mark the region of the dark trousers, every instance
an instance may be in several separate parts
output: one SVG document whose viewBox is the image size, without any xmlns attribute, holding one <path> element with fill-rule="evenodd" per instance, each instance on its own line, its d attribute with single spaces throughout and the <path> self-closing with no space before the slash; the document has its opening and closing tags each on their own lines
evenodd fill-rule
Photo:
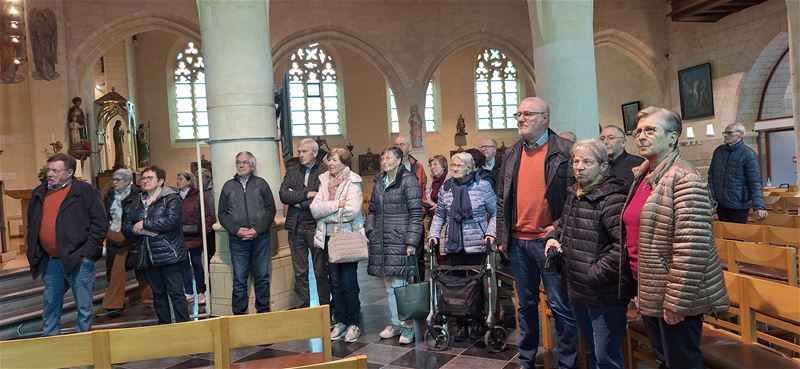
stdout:
<svg viewBox="0 0 800 369">
<path fill-rule="evenodd" d="M 251 240 L 241 240 L 233 234 L 229 234 L 229 243 L 233 272 L 232 311 L 235 315 L 247 314 L 249 302 L 248 279 L 252 271 L 255 296 L 255 305 L 257 313 L 269 312 L 270 282 L 269 276 L 270 260 L 270 239 L 268 234 L 261 235 Z"/>
<path fill-rule="evenodd" d="M 449 265 L 453 266 L 468 265 L 483 265 L 486 260 L 486 254 L 484 253 L 469 254 L 463 251 L 456 253 L 450 253 L 446 254 Z"/>
<path fill-rule="evenodd" d="M 747 224 L 748 220 L 749 209 L 742 210 L 738 209 L 733 209 L 720 206 L 717 206 L 717 214 L 720 221 L 727 222 Z"/>
<path fill-rule="evenodd" d="M 352 262 L 350 263 L 331 263 L 327 266 L 330 272 L 331 288 L 333 299 L 333 311 L 335 318 L 338 323 L 342 323 L 348 326 L 354 325 L 358 326 L 360 322 L 359 318 L 361 310 L 361 306 L 359 297 L 360 291 L 357 276 L 358 262 Z"/>
<path fill-rule="evenodd" d="M 660 369 L 704 369 L 701 351 L 699 347 L 702 333 L 702 315 L 686 317 L 676 325 L 669 325 L 661 318 L 643 316 L 643 322 L 656 359 L 661 363 Z"/>
<path fill-rule="evenodd" d="M 331 288 L 328 269 L 327 254 L 325 249 L 320 249 L 313 246 L 315 229 L 307 229 L 299 228 L 293 231 L 289 231 L 288 238 L 292 259 L 293 268 L 295 280 L 295 287 L 296 307 L 301 308 L 310 307 L 309 274 L 309 269 L 308 256 L 310 251 L 316 281 L 318 298 L 320 305 L 327 305 L 330 301 Z"/>
<path fill-rule="evenodd" d="M 177 262 L 177 263 L 149 268 L 145 273 L 153 292 L 153 304 L 156 315 L 158 319 L 158 324 L 168 324 L 172 322 L 171 313 L 174 314 L 175 323 L 189 321 L 189 316 L 187 302 L 184 294 L 183 277 L 183 262 Z M 170 303 L 172 307 L 170 310 Z"/>
<path fill-rule="evenodd" d="M 194 294 L 194 288 L 196 285 L 197 293 L 201 294 L 206 293 L 205 276 L 202 257 L 203 251 L 202 247 L 188 250 L 188 258 L 184 261 L 183 276 L 184 290 L 186 294 Z"/>
<path fill-rule="evenodd" d="M 539 321 L 538 310 L 540 281 L 543 283 L 549 306 L 553 313 L 557 334 L 557 348 L 560 368 L 577 368 L 577 332 L 576 323 L 566 294 L 562 288 L 560 274 L 544 270 L 545 257 L 543 240 L 521 240 L 512 237 L 509 251 L 519 302 L 518 315 L 520 335 L 518 346 L 520 365 L 526 368 L 534 368 L 535 358 L 539 345 Z"/>
<path fill-rule="evenodd" d="M 625 368 L 621 347 L 627 325 L 626 317 L 627 305 L 613 306 L 589 306 L 573 304 L 573 310 L 580 333 L 584 340 L 589 354 L 589 369 L 621 369 Z"/>
</svg>

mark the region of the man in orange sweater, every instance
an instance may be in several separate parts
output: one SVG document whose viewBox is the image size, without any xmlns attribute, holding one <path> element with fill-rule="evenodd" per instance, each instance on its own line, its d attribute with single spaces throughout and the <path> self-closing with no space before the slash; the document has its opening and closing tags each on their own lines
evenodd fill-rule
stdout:
<svg viewBox="0 0 800 369">
<path fill-rule="evenodd" d="M 544 238 L 555 229 L 555 224 L 561 217 L 568 187 L 575 182 L 570 167 L 570 150 L 573 143 L 559 136 L 549 128 L 550 113 L 548 104 L 540 98 L 528 97 L 521 102 L 515 115 L 521 139 L 505 152 L 498 182 L 497 241 L 499 249 L 510 257 L 519 301 L 518 319 L 520 327 L 520 338 L 518 346 L 520 367 L 533 369 L 538 346 L 539 326 L 537 311 L 540 281 L 543 282 L 549 306 L 553 312 L 558 338 L 559 368 L 577 368 L 577 333 L 575 320 L 566 294 L 561 288 L 559 274 L 545 270 Z"/>
<path fill-rule="evenodd" d="M 28 220 L 27 239 L 27 256 L 34 279 L 43 274 L 44 287 L 43 302 L 43 334 L 47 336 L 58 335 L 60 331 L 60 323 L 63 300 L 67 285 L 72 291 L 77 309 L 77 331 L 82 332 L 90 330 L 93 316 L 93 291 L 95 280 L 95 263 L 102 255 L 102 247 L 109 225 L 104 205 L 97 190 L 90 184 L 74 178 L 76 160 L 71 156 L 58 152 L 47 160 L 47 181 L 34 189 L 27 211 Z"/>
</svg>

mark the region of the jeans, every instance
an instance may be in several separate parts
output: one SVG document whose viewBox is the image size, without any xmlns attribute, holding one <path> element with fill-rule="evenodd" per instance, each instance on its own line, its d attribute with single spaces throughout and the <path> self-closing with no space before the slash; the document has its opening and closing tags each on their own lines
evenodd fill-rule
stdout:
<svg viewBox="0 0 800 369">
<path fill-rule="evenodd" d="M 573 304 L 573 311 L 581 334 L 584 339 L 589 356 L 589 369 L 621 369 L 625 368 L 621 348 L 622 343 L 626 330 L 627 322 L 626 315 L 627 305 L 597 307 Z"/>
<path fill-rule="evenodd" d="M 256 294 L 255 305 L 257 313 L 269 312 L 270 282 L 269 276 L 270 260 L 270 241 L 269 234 L 263 234 L 251 240 L 241 240 L 232 233 L 229 238 L 229 242 L 233 273 L 232 310 L 235 315 L 247 314 L 249 304 L 248 277 L 252 271 L 255 296 Z"/>
<path fill-rule="evenodd" d="M 643 322 L 656 359 L 662 363 L 660 369 L 704 369 L 702 354 L 699 348 L 702 330 L 702 315 L 688 316 L 682 321 L 674 325 L 667 324 L 662 317 L 653 317 L 643 316 Z"/>
<path fill-rule="evenodd" d="M 77 309 L 77 320 L 76 324 L 78 332 L 85 332 L 91 329 L 93 314 L 93 291 L 96 275 L 94 261 L 82 259 L 79 265 L 70 273 L 66 275 L 60 259 L 56 258 L 50 258 L 43 274 L 44 287 L 42 320 L 43 320 L 43 336 L 52 336 L 60 334 L 60 324 L 64 295 L 67 289 L 71 288 Z"/>
<path fill-rule="evenodd" d="M 183 280 L 184 290 L 186 294 L 193 294 L 195 291 L 193 286 L 196 286 L 198 294 L 206 293 L 205 276 L 202 257 L 203 251 L 202 247 L 188 250 L 188 256 L 183 265 Z"/>
<path fill-rule="evenodd" d="M 519 301 L 518 318 L 520 327 L 520 338 L 518 346 L 520 365 L 527 368 L 533 368 L 539 344 L 539 323 L 538 310 L 540 281 L 543 283 L 549 306 L 553 313 L 558 338 L 557 348 L 560 368 L 577 368 L 577 334 L 576 323 L 569 305 L 568 297 L 562 289 L 559 274 L 545 271 L 544 267 L 545 257 L 543 240 L 520 240 L 512 237 L 509 252 Z"/>
<path fill-rule="evenodd" d="M 337 322 L 345 324 L 346 326 L 359 325 L 359 317 L 361 310 L 359 295 L 360 291 L 357 276 L 358 262 L 351 262 L 349 263 L 331 263 L 327 266 L 330 272 L 331 288 L 334 306 L 333 312 Z"/>
<path fill-rule="evenodd" d="M 737 209 L 733 209 L 720 206 L 717 206 L 717 214 L 720 221 L 725 222 L 740 223 L 744 224 L 748 223 L 748 219 L 749 209 L 741 210 Z"/>
<path fill-rule="evenodd" d="M 388 298 L 388 302 L 391 315 L 391 323 L 396 326 L 401 325 L 406 328 L 413 327 L 413 321 L 405 321 L 401 322 L 398 317 L 398 311 L 394 288 L 404 286 L 408 284 L 405 277 L 393 276 L 383 278 Z"/>
<path fill-rule="evenodd" d="M 310 307 L 308 258 L 309 250 L 311 253 L 317 288 L 317 292 L 320 305 L 326 305 L 330 303 L 331 285 L 328 269 L 327 254 L 326 250 L 317 248 L 313 246 L 315 229 L 305 229 L 300 228 L 288 232 L 288 238 L 292 259 L 293 268 L 295 280 L 295 295 L 298 308 Z"/>
<path fill-rule="evenodd" d="M 188 321 L 189 317 L 187 302 L 184 292 L 183 275 L 184 262 L 180 262 L 161 266 L 151 267 L 145 271 L 146 277 L 153 291 L 153 306 L 158 320 L 158 324 L 168 324 L 172 322 L 172 314 L 176 323 Z"/>
</svg>

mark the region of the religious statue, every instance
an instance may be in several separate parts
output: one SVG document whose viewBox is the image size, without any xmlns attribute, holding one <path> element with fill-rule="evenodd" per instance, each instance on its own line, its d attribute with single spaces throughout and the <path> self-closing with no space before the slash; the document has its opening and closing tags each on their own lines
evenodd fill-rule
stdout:
<svg viewBox="0 0 800 369">
<path fill-rule="evenodd" d="M 115 157 L 114 162 L 113 170 L 119 169 L 125 167 L 124 162 L 123 143 L 125 131 L 120 120 L 116 120 L 113 130 L 113 136 Z"/>
<path fill-rule="evenodd" d="M 86 117 L 81 107 L 82 101 L 81 97 L 74 97 L 72 100 L 73 106 L 69 109 L 68 116 L 68 126 L 70 133 L 70 147 L 78 148 L 79 147 L 83 147 L 83 142 L 88 140 L 86 129 Z"/>
<path fill-rule="evenodd" d="M 410 109 L 411 115 L 408 121 L 410 127 L 410 131 L 411 143 L 413 148 L 418 148 L 423 146 L 423 125 L 424 123 L 420 116 L 418 106 L 413 104 Z"/>
<path fill-rule="evenodd" d="M 42 9 L 34 9 L 31 14 L 31 18 L 30 29 L 35 71 L 32 74 L 33 78 L 39 80 L 54 80 L 60 76 L 55 70 L 55 63 L 57 63 L 57 31 L 56 18 L 54 12 L 49 8 Z"/>
<path fill-rule="evenodd" d="M 458 150 L 463 150 L 463 146 L 467 145 L 466 137 L 467 133 L 465 130 L 466 127 L 465 122 L 463 115 L 460 114 L 458 120 L 457 119 L 456 132 L 454 136 L 455 144 L 460 149 Z"/>
<path fill-rule="evenodd" d="M 138 167 L 145 167 L 150 164 L 149 155 L 149 128 L 150 124 L 149 120 L 146 126 L 143 123 L 139 125 L 136 136 L 137 140 L 136 144 L 137 148 Z"/>
</svg>

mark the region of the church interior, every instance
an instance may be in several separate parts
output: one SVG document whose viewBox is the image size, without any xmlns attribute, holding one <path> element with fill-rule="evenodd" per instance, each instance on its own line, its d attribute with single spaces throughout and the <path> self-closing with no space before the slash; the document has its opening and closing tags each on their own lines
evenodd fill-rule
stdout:
<svg viewBox="0 0 800 369">
<path fill-rule="evenodd" d="M 129 168 L 138 176 L 144 167 L 155 164 L 164 169 L 169 186 L 179 172 L 209 168 L 217 200 L 223 183 L 235 174 L 234 157 L 241 150 L 255 153 L 259 173 L 276 195 L 285 171 L 285 162 L 303 138 L 316 139 L 325 151 L 343 147 L 353 154 L 352 170 L 364 177 L 366 202 L 378 170 L 378 155 L 400 136 L 412 137 L 411 154 L 428 169 L 428 158 L 478 147 L 482 139 L 493 138 L 501 152 L 519 140 L 514 114 L 521 99 L 534 95 L 549 101 L 552 131 L 573 131 L 579 140 L 598 136 L 598 126 L 617 125 L 626 133 L 625 150 L 637 154 L 633 132 L 637 111 L 651 105 L 679 112 L 684 120 L 678 150 L 703 174 L 707 174 L 714 149 L 723 144 L 723 131 L 731 122 L 745 125 L 744 143 L 757 153 L 764 185 L 797 194 L 800 139 L 800 9 L 799 0 L 408 0 L 0 0 L 0 169 L 2 250 L 0 261 L 0 339 L 26 338 L 17 328 L 33 332 L 39 330 L 41 284 L 30 279 L 25 252 L 26 207 L 32 190 L 43 181 L 46 158 L 59 151 L 79 160 L 75 176 L 94 185 L 102 195 L 109 190 L 114 169 Z M 478 346 L 454 347 L 440 353 L 382 343 L 368 328 L 361 341 L 349 346 L 335 342 L 290 333 L 291 329 L 275 328 L 292 342 L 281 344 L 271 338 L 231 338 L 231 350 L 221 354 L 211 334 L 239 323 L 201 318 L 203 326 L 180 334 L 209 335 L 208 350 L 168 350 L 154 362 L 140 354 L 110 354 L 115 368 L 184 368 L 220 365 L 226 360 L 246 368 L 247 361 L 306 353 L 323 362 L 366 354 L 368 364 L 352 361 L 341 368 L 513 368 L 516 349 L 490 354 Z M 286 208 L 280 203 L 272 235 L 271 311 L 283 311 L 293 306 L 293 277 L 286 231 L 281 227 Z M 207 308 L 195 308 L 196 314 L 230 316 L 230 259 L 225 260 L 226 232 L 217 224 L 217 256 L 208 264 L 211 291 Z M 379 329 L 386 317 L 370 319 L 367 314 L 386 314 L 383 285 L 360 271 L 365 326 Z M 800 366 L 800 305 L 796 300 L 783 307 L 794 342 L 776 349 Z M 137 310 L 123 319 L 95 321 L 112 325 L 152 317 L 152 311 Z M 797 242 L 786 277 L 797 291 Z M 314 318 L 286 315 L 305 334 L 301 320 Z M 129 272 L 131 300 L 135 301 L 136 278 Z M 309 364 L 288 359 L 274 368 Z M 279 318 L 254 324 L 283 327 Z M 101 296 L 105 279 L 98 276 L 95 294 Z M 643 358 L 638 368 L 658 367 Z M 134 332 L 118 339 L 143 339 Z M 793 217 L 790 233 L 800 228 Z M 133 345 L 147 352 L 147 344 Z"/>
</svg>

